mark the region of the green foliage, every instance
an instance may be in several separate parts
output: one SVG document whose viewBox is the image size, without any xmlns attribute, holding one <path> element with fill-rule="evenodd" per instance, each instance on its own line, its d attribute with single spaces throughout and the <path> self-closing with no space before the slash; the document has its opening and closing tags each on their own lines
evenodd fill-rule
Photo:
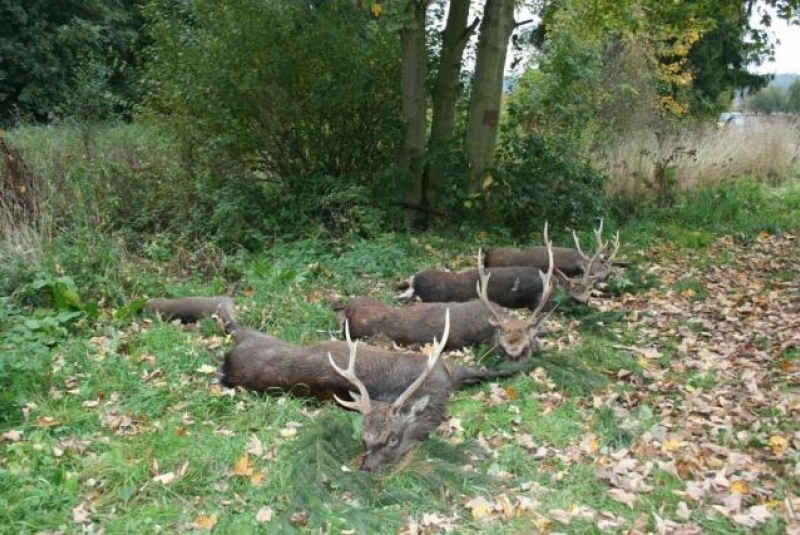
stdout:
<svg viewBox="0 0 800 535">
<path fill-rule="evenodd" d="M 589 163 L 565 150 L 554 141 L 532 134 L 524 136 L 515 136 L 507 139 L 501 151 L 493 182 L 486 185 L 486 194 L 490 199 L 495 220 L 517 232 L 529 232 L 532 226 L 532 217 L 539 221 L 548 221 L 553 228 L 576 228 L 588 226 L 606 214 L 604 187 L 606 177 L 593 169 Z"/>
<path fill-rule="evenodd" d="M 346 0 L 311 4 L 246 0 L 224 3 L 206 0 L 179 5 L 172 2 L 153 2 L 146 11 L 153 44 L 148 53 L 148 102 L 144 114 L 158 119 L 178 134 L 203 196 L 213 197 L 222 192 L 224 206 L 210 218 L 213 223 L 233 216 L 235 223 L 250 219 L 261 210 L 265 234 L 273 233 L 272 223 L 285 224 L 288 218 L 283 216 L 301 197 L 305 205 L 291 221 L 294 228 L 327 202 L 332 202 L 334 213 L 368 190 L 380 190 L 384 186 L 374 182 L 393 160 L 399 136 L 399 102 L 396 85 L 397 63 L 390 59 L 396 52 L 396 43 L 362 11 Z M 362 209 L 365 203 L 357 202 L 358 208 L 348 215 L 324 212 L 311 218 L 325 227 L 341 228 L 345 219 L 371 219 Z"/>
<path fill-rule="evenodd" d="M 776 86 L 769 86 L 747 96 L 744 101 L 745 108 L 751 112 L 769 115 L 769 114 L 785 112 L 789 110 L 789 95 L 786 90 Z"/>
<path fill-rule="evenodd" d="M 679 193 L 674 206 L 666 209 L 657 209 L 646 203 L 632 204 L 631 200 L 615 200 L 616 212 L 623 216 L 626 228 L 633 229 L 644 240 L 656 236 L 682 248 L 701 249 L 711 245 L 715 235 L 727 232 L 743 236 L 751 236 L 761 231 L 773 233 L 800 227 L 800 219 L 797 215 L 800 207 L 800 194 L 793 189 L 784 190 L 773 190 L 753 180 L 727 181 L 714 186 Z M 620 211 L 621 205 L 629 208 Z"/>
<path fill-rule="evenodd" d="M 49 381 L 49 366 L 52 348 L 62 342 L 73 332 L 78 321 L 86 317 L 97 317 L 96 305 L 82 303 L 74 282 L 68 277 L 42 277 L 19 289 L 17 300 L 7 297 L 0 298 L 0 425 L 18 421 L 22 415 L 20 407 L 25 400 L 24 392 L 45 387 Z M 36 304 L 36 309 L 22 308 L 16 303 L 22 299 Z"/>
<path fill-rule="evenodd" d="M 139 37 L 138 32 L 140 22 L 137 3 L 106 0 L 91 2 L 72 0 L 57 2 L 3 0 L 0 4 L 0 18 L 3 30 L 0 34 L 0 124 L 9 124 L 21 119 L 45 120 L 75 113 L 82 116 L 88 106 L 98 113 L 91 118 L 97 119 L 112 111 L 120 111 L 121 103 L 134 95 L 135 53 Z"/>
<path fill-rule="evenodd" d="M 796 114 L 800 114 L 800 75 L 791 84 L 788 89 L 788 96 L 787 107 L 788 111 Z"/>
</svg>

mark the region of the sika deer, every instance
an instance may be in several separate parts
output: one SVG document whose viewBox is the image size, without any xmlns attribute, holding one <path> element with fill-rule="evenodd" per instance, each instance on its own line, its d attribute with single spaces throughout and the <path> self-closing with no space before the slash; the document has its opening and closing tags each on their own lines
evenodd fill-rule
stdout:
<svg viewBox="0 0 800 535">
<path fill-rule="evenodd" d="M 518 320 L 506 309 L 488 299 L 487 291 L 491 274 L 484 273 L 479 253 L 479 267 L 475 290 L 479 299 L 461 303 L 414 303 L 404 307 L 391 307 L 371 298 L 356 298 L 340 311 L 341 322 L 349 321 L 353 336 L 361 338 L 383 335 L 397 343 L 405 345 L 425 343 L 442 330 L 441 316 L 445 309 L 449 309 L 454 323 L 448 342 L 448 348 L 459 348 L 488 342 L 494 339 L 495 345 L 503 356 L 510 360 L 522 360 L 539 350 L 538 334 L 543 320 L 542 313 L 549 300 L 553 290 L 552 279 L 553 263 L 546 275 L 539 272 L 539 283 L 544 290 L 532 315 L 526 320 Z"/>
<path fill-rule="evenodd" d="M 528 318 L 524 320 L 516 319 L 498 311 L 488 298 L 487 291 L 491 274 L 484 271 L 483 261 L 480 252 L 478 261 L 479 281 L 477 287 L 479 299 L 491 316 L 490 323 L 498 329 L 497 340 L 504 354 L 509 355 L 520 347 L 527 347 L 526 357 L 541 350 L 541 343 L 538 337 L 542 329 L 547 315 L 543 315 L 549 303 L 554 287 L 552 277 L 554 269 L 553 248 L 548 236 L 548 227 L 545 223 L 544 232 L 544 239 L 549 259 L 547 273 L 539 272 L 542 286 L 544 290 L 536 307 Z"/>
<path fill-rule="evenodd" d="M 416 298 L 424 302 L 463 302 L 475 299 L 475 286 L 478 281 L 479 275 L 477 268 L 458 272 L 450 272 L 438 270 L 424 270 L 412 276 L 397 288 L 407 290 L 396 297 L 399 299 L 409 299 Z M 534 267 L 518 267 L 491 268 L 491 281 L 488 287 L 488 296 L 491 301 L 506 308 L 535 308 L 539 303 L 543 290 L 539 269 Z"/>
<path fill-rule="evenodd" d="M 184 322 L 191 322 L 196 321 L 202 317 L 216 314 L 222 319 L 224 325 L 226 318 L 229 324 L 234 321 L 235 315 L 233 298 L 225 296 L 216 297 L 188 297 L 172 299 L 164 298 L 158 298 L 150 299 L 145 306 L 146 310 L 158 313 L 170 319 L 178 319 Z"/>
<path fill-rule="evenodd" d="M 573 230 L 573 238 L 577 248 L 552 247 L 556 276 L 564 288 L 575 301 L 587 303 L 596 284 L 607 279 L 613 265 L 625 265 L 624 261 L 615 263 L 614 259 L 620 247 L 619 231 L 612 241 L 602 239 L 603 221 L 601 218 L 599 228 L 595 229 L 596 249 L 592 256 L 587 255 L 581 248 L 577 234 Z M 535 246 L 524 250 L 508 247 L 491 248 L 487 251 L 486 260 L 487 267 L 533 266 L 542 269 L 546 269 L 548 254 L 546 246 Z"/>
<path fill-rule="evenodd" d="M 221 383 L 229 387 L 240 387 L 264 393 L 288 392 L 323 400 L 335 399 L 341 404 L 364 414 L 362 439 L 366 447 L 366 454 L 361 466 L 363 471 L 375 471 L 398 460 L 416 444 L 422 441 L 446 418 L 448 398 L 452 391 L 488 380 L 510 376 L 522 370 L 518 368 L 495 371 L 480 370 L 460 365 L 446 367 L 439 359 L 448 339 L 450 319 L 446 311 L 441 343 L 434 340 L 434 353 L 429 357 L 413 352 L 399 353 L 365 345 L 359 346 L 350 339 L 349 327 L 345 324 L 346 342 L 334 341 L 324 342 L 307 347 L 298 347 L 261 332 L 239 327 L 224 306 L 220 315 L 236 344 L 226 355 L 221 370 Z M 178 305 L 171 300 L 155 301 L 150 309 L 161 313 L 179 306 L 187 322 L 218 311 L 210 305 L 215 298 L 197 298 L 194 308 L 186 301 Z M 360 394 L 355 395 L 350 392 L 354 385 Z M 347 369 L 341 368 L 347 361 Z"/>
</svg>

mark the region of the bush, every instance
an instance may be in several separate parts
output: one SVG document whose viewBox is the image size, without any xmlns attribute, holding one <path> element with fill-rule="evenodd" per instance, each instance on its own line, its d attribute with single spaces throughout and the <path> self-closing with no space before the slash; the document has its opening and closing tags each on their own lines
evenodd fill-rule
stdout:
<svg viewBox="0 0 800 535">
<path fill-rule="evenodd" d="M 509 139 L 501 151 L 498 165 L 492 182 L 485 185 L 486 193 L 491 203 L 494 219 L 515 231 L 529 232 L 533 221 L 548 221 L 553 228 L 581 227 L 593 224 L 607 212 L 604 191 L 606 177 L 592 168 L 590 164 L 559 149 L 556 143 L 533 134 Z"/>
</svg>

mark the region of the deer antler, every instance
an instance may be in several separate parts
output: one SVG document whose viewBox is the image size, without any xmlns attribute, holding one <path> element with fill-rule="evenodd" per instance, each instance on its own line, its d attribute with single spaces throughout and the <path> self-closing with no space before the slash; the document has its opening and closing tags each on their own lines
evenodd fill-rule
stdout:
<svg viewBox="0 0 800 535">
<path fill-rule="evenodd" d="M 444 331 L 441 342 L 437 342 L 435 336 L 433 342 L 433 351 L 428 358 L 425 368 L 417 379 L 393 402 L 392 407 L 395 410 L 401 408 L 408 400 L 420 387 L 426 380 L 437 363 L 446 344 L 448 339 L 450 327 L 450 317 L 449 308 L 446 310 Z"/>
<path fill-rule="evenodd" d="M 349 329 L 349 322 L 345 319 L 345 330 L 346 338 L 349 349 L 349 360 L 347 369 L 343 369 L 336 364 L 330 352 L 328 354 L 329 361 L 334 370 L 340 375 L 352 383 L 359 391 L 359 397 L 354 401 L 345 401 L 334 394 L 335 399 L 341 406 L 355 410 L 365 415 L 369 413 L 371 409 L 369 393 L 366 387 L 363 383 L 355 374 L 355 360 L 358 343 L 351 340 Z"/>
<path fill-rule="evenodd" d="M 476 289 L 479 299 L 484 305 L 490 314 L 491 315 L 490 322 L 494 325 L 502 322 L 504 318 L 502 317 L 492 305 L 488 298 L 488 284 L 491 273 L 485 273 L 484 268 L 482 249 L 479 249 L 478 256 L 478 269 L 479 279 L 476 284 Z"/>
<path fill-rule="evenodd" d="M 527 321 L 528 327 L 538 324 L 543 320 L 542 316 L 542 312 L 549 301 L 555 286 L 552 280 L 555 264 L 553 254 L 553 247 L 548 234 L 548 222 L 545 223 L 543 235 L 545 247 L 547 247 L 549 260 L 547 273 L 539 272 L 543 287 L 542 294 L 538 304 Z"/>
</svg>

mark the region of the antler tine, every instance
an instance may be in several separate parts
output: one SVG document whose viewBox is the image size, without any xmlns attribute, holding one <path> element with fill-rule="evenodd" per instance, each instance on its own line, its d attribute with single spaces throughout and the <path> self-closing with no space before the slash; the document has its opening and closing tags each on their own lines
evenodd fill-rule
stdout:
<svg viewBox="0 0 800 535">
<path fill-rule="evenodd" d="M 589 256 L 585 254 L 580 245 L 580 240 L 575 230 L 573 228 L 572 232 L 573 238 L 575 245 L 576 249 L 584 261 L 590 261 Z"/>
<path fill-rule="evenodd" d="M 450 319 L 449 308 L 446 308 L 445 325 L 442 337 L 441 342 L 437 342 L 437 340 L 434 336 L 433 345 L 433 352 L 429 356 L 425 368 L 420 375 L 393 403 L 393 408 L 398 409 L 404 405 L 408 400 L 420 387 L 426 380 L 436 365 L 446 345 L 449 336 L 450 326 Z"/>
<path fill-rule="evenodd" d="M 620 235 L 618 230 L 614 238 L 611 242 L 606 244 L 608 248 L 612 249 L 610 253 L 605 255 L 605 261 L 610 267 L 620 247 Z"/>
<path fill-rule="evenodd" d="M 501 316 L 493 306 L 488 298 L 488 284 L 491 273 L 486 274 L 484 270 L 482 249 L 479 249 L 478 256 L 478 269 L 479 279 L 476 284 L 476 289 L 479 299 L 487 309 L 494 320 L 494 321 L 499 322 L 503 320 Z"/>
<path fill-rule="evenodd" d="M 542 311 L 549 301 L 553 291 L 554 287 L 552 282 L 552 278 L 555 266 L 552 243 L 549 238 L 548 231 L 548 225 L 546 221 L 544 229 L 544 236 L 545 246 L 547 247 L 549 260 L 548 271 L 545 273 L 540 272 L 540 276 L 543 286 L 542 294 L 539 302 L 528 320 L 528 325 L 532 325 L 540 321 Z"/>
<path fill-rule="evenodd" d="M 595 240 L 596 239 L 597 250 L 603 250 L 609 242 L 603 242 L 602 236 L 604 224 L 604 218 L 601 218 L 598 229 L 594 229 Z"/>
<path fill-rule="evenodd" d="M 346 401 L 334 395 L 335 400 L 342 406 L 355 410 L 365 415 L 370 412 L 371 408 L 369 393 L 366 387 L 361 380 L 359 380 L 355 373 L 355 361 L 358 343 L 351 340 L 349 329 L 349 322 L 345 319 L 345 331 L 347 343 L 350 351 L 348 365 L 347 369 L 343 369 L 336 364 L 330 352 L 328 354 L 329 361 L 334 370 L 340 375 L 349 381 L 359 389 L 359 399 L 355 401 Z"/>
</svg>

